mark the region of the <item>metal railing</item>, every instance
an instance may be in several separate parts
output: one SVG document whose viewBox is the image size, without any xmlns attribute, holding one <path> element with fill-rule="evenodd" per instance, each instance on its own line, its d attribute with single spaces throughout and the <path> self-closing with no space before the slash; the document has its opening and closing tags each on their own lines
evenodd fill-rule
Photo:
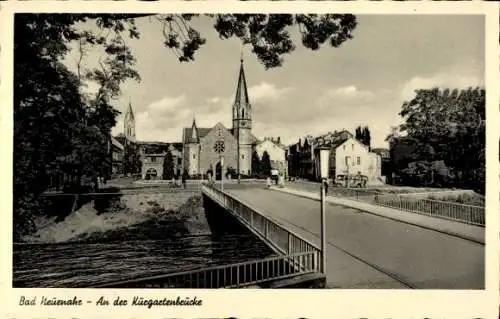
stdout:
<svg viewBox="0 0 500 319">
<path fill-rule="evenodd" d="M 319 270 L 315 251 L 311 251 L 284 256 L 275 257 L 207 268 L 190 270 L 181 272 L 138 279 L 110 283 L 101 285 L 94 288 L 205 288 L 209 289 L 226 288 L 238 288 L 256 285 L 274 280 L 284 279 L 306 274 L 315 273 Z"/>
<path fill-rule="evenodd" d="M 218 203 L 224 208 L 228 210 L 254 233 L 278 253 L 284 255 L 288 255 L 296 253 L 313 252 L 318 261 L 321 255 L 320 249 L 311 243 L 299 236 L 289 231 L 269 218 L 260 213 L 255 209 L 250 207 L 239 200 L 224 192 L 216 188 L 204 184 L 202 188 L 203 193 Z"/>
<path fill-rule="evenodd" d="M 464 204 L 410 196 L 407 194 L 386 194 L 368 190 L 346 189 L 337 189 L 333 188 L 328 194 L 331 195 L 348 198 L 354 200 L 414 213 L 452 220 L 468 224 L 485 227 L 485 208 L 480 206 L 476 206 Z"/>
</svg>

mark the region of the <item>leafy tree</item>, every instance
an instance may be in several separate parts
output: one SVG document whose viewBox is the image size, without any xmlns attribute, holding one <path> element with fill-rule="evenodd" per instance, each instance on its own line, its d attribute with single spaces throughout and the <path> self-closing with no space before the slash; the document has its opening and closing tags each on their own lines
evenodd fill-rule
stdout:
<svg viewBox="0 0 500 319">
<path fill-rule="evenodd" d="M 174 164 L 172 155 L 170 151 L 171 150 L 167 150 L 166 154 L 164 158 L 163 165 L 163 179 L 165 180 L 169 180 L 173 178 L 174 176 Z"/>
<path fill-rule="evenodd" d="M 260 159 L 256 150 L 255 149 L 252 153 L 252 157 L 251 168 L 252 172 L 254 175 L 258 175 L 261 171 L 261 164 Z"/>
<path fill-rule="evenodd" d="M 371 147 L 371 134 L 369 129 L 368 126 L 363 126 L 365 127 L 359 126 L 355 129 L 355 138 L 365 145 L 368 146 L 369 150 Z"/>
<path fill-rule="evenodd" d="M 269 175 L 271 170 L 271 164 L 270 157 L 267 151 L 264 151 L 262 156 L 261 165 L 260 163 L 261 171 L 261 172 L 267 175 Z"/>
<path fill-rule="evenodd" d="M 142 164 L 141 160 L 140 155 L 139 145 L 130 141 L 125 141 L 124 150 L 124 174 L 138 174 L 141 172 Z"/>
<path fill-rule="evenodd" d="M 404 164 L 408 164 L 409 160 L 429 162 L 443 161 L 451 169 L 455 186 L 471 188 L 484 192 L 485 142 L 485 90 L 481 88 L 471 88 L 463 90 L 434 88 L 417 90 L 413 99 L 403 104 L 400 114 L 405 121 L 400 127 L 401 134 L 405 137 L 391 137 L 391 156 L 397 168 L 403 169 Z M 399 162 L 396 150 L 403 145 L 411 145 L 411 149 L 400 153 L 407 153 L 406 157 L 411 157 Z"/>
</svg>

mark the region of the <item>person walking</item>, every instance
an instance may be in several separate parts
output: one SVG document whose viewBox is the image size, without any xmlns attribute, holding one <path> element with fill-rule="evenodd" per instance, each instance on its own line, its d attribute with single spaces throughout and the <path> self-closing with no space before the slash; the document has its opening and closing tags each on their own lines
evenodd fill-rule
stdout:
<svg viewBox="0 0 500 319">
<path fill-rule="evenodd" d="M 325 195 L 329 194 L 328 193 L 328 189 L 329 185 L 328 186 L 329 182 L 328 184 L 328 178 L 326 178 L 323 180 L 325 191 Z"/>
<path fill-rule="evenodd" d="M 184 189 L 186 189 L 186 181 L 188 176 L 187 176 L 188 174 L 186 170 L 185 169 L 182 175 L 182 184 Z"/>
</svg>

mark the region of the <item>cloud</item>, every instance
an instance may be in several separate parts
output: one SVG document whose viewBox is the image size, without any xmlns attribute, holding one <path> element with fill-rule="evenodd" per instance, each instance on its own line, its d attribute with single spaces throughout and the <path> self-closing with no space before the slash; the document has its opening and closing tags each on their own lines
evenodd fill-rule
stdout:
<svg viewBox="0 0 500 319">
<path fill-rule="evenodd" d="M 473 68 L 454 66 L 444 70 L 438 70 L 433 74 L 415 76 L 390 87 L 365 89 L 354 83 L 331 87 L 319 87 L 306 91 L 263 81 L 256 85 L 249 87 L 249 95 L 253 108 L 253 134 L 259 138 L 266 136 L 281 136 L 283 143 L 290 144 L 309 134 L 316 135 L 336 130 L 347 129 L 353 131 L 359 125 L 368 125 L 372 134 L 372 147 L 388 147 L 384 140 L 392 125 L 401 124 L 401 119 L 398 114 L 404 101 L 412 97 L 414 89 L 437 86 L 456 87 L 468 87 L 482 84 L 481 73 Z M 234 93 L 230 96 L 210 96 L 199 99 L 183 94 L 176 96 L 165 96 L 136 111 L 138 140 L 182 141 L 182 127 L 190 127 L 194 115 L 199 127 L 212 127 L 220 121 L 227 127 L 231 127 L 232 108 Z M 118 133 L 124 130 L 121 117 L 117 126 Z"/>
<path fill-rule="evenodd" d="M 400 98 L 404 101 L 411 100 L 415 95 L 415 89 L 428 89 L 436 87 L 445 88 L 450 88 L 465 89 L 469 87 L 484 86 L 484 71 L 477 69 L 474 65 L 465 67 L 455 66 L 451 67 L 447 70 L 428 76 L 416 76 L 410 79 L 402 86 Z"/>
<path fill-rule="evenodd" d="M 354 85 L 326 89 L 320 96 L 316 101 L 316 104 L 323 109 L 329 107 L 333 105 L 337 105 L 349 106 L 361 104 L 365 103 L 369 103 L 375 98 L 375 94 L 368 90 L 360 90 Z"/>
<path fill-rule="evenodd" d="M 139 110 L 136 110 L 136 135 L 138 140 L 143 141 L 153 141 L 180 142 L 182 138 L 182 131 L 184 127 L 190 127 L 194 116 L 199 127 L 211 127 L 221 121 L 225 126 L 230 127 L 230 122 L 231 110 L 229 100 L 217 97 L 207 99 L 200 103 L 196 104 L 184 95 L 177 96 L 165 96 L 158 100 L 152 102 Z M 118 134 L 123 132 L 123 120 L 124 114 L 121 114 L 113 131 L 113 134 Z"/>
<path fill-rule="evenodd" d="M 261 82 L 259 85 L 251 86 L 248 90 L 249 96 L 252 101 L 275 100 L 285 97 L 289 92 L 293 91 L 293 88 L 289 87 L 278 88 L 276 85 L 265 82 Z"/>
</svg>

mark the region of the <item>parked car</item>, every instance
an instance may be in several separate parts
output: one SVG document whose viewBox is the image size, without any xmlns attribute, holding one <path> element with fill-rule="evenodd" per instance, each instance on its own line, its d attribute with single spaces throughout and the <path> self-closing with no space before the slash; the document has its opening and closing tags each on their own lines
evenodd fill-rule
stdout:
<svg viewBox="0 0 500 319">
<path fill-rule="evenodd" d="M 336 176 L 335 182 L 335 186 L 339 187 L 358 188 L 365 188 L 368 181 L 368 176 L 359 174 L 353 175 L 340 174 Z"/>
</svg>

